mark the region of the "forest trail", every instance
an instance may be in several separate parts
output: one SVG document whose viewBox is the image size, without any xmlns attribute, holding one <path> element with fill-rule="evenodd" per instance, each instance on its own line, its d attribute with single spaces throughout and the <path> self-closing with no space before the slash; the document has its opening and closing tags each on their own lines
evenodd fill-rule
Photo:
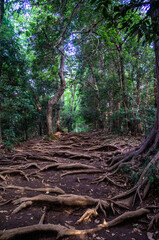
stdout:
<svg viewBox="0 0 159 240">
<path fill-rule="evenodd" d="M 107 165 L 113 157 L 121 153 L 127 152 L 138 146 L 142 139 L 130 137 L 119 137 L 115 135 L 110 135 L 106 136 L 103 132 L 95 132 L 89 133 L 56 133 L 56 141 L 50 141 L 44 138 L 36 138 L 23 143 L 10 153 L 1 155 L 0 169 L 0 230 L 5 230 L 0 232 L 0 240 L 5 239 L 30 239 L 39 240 L 60 238 L 65 240 L 69 239 L 118 240 L 155 240 L 159 239 L 159 230 L 155 229 L 146 230 L 150 220 L 145 216 L 152 217 L 152 212 L 145 208 L 148 205 L 159 205 L 159 199 L 151 195 L 142 203 L 142 206 L 135 205 L 132 210 L 126 203 L 119 201 L 114 201 L 112 197 L 124 191 L 132 186 L 130 175 L 130 171 L 126 173 L 119 173 L 112 176 L 107 172 Z M 17 234 L 24 234 L 22 237 Z"/>
</svg>

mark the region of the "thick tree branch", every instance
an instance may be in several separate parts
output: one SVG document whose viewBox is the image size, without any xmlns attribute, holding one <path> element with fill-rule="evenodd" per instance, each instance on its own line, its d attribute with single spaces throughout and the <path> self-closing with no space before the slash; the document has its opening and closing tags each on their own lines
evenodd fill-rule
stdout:
<svg viewBox="0 0 159 240">
<path fill-rule="evenodd" d="M 64 29 L 64 31 L 63 31 L 59 40 L 57 46 L 61 45 L 62 42 L 64 38 L 67 31 L 68 26 L 69 26 L 74 15 L 80 4 L 83 0 L 80 0 L 76 5 L 73 10 L 71 14 L 68 22 Z"/>
</svg>

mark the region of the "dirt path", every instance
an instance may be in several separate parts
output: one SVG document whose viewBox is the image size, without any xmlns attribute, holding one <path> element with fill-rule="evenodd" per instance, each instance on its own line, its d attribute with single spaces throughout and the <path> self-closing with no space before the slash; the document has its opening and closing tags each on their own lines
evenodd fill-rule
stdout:
<svg viewBox="0 0 159 240">
<path fill-rule="evenodd" d="M 32 239 L 37 240 L 61 238 L 65 240 L 68 239 L 121 240 L 147 240 L 159 239 L 159 232 L 157 228 L 147 231 L 147 226 L 150 221 L 145 216 L 151 217 L 152 213 L 144 207 L 148 204 L 151 205 L 157 205 L 158 198 L 151 196 L 144 202 L 142 206 L 136 206 L 131 210 L 127 204 L 122 204 L 118 201 L 113 201 L 112 197 L 130 188 L 131 182 L 128 174 L 117 174 L 110 177 L 107 172 L 107 164 L 114 156 L 138 146 L 141 139 L 127 138 L 123 138 L 115 136 L 105 136 L 103 133 L 97 132 L 92 133 L 78 134 L 56 134 L 57 141 L 50 141 L 40 138 L 30 140 L 24 143 L 13 152 L 7 155 L 3 154 L 1 158 L 0 183 L 0 229 L 5 231 L 0 231 L 0 240 L 5 239 Z M 24 234 L 18 238 L 18 234 Z M 122 216 L 119 220 L 117 216 Z M 126 212 L 127 215 L 121 215 Z M 135 219 L 133 210 L 135 212 Z"/>
</svg>

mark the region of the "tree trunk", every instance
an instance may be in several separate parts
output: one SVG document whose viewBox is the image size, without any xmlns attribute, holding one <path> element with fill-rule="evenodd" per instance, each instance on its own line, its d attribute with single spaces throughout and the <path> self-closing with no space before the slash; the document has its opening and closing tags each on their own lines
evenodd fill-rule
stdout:
<svg viewBox="0 0 159 240">
<path fill-rule="evenodd" d="M 101 103 L 99 90 L 95 75 L 93 69 L 93 67 L 89 65 L 89 68 L 91 72 L 92 76 L 93 84 L 93 88 L 96 95 L 96 98 L 97 110 L 99 114 L 99 116 L 97 122 L 97 128 L 102 129 L 104 129 L 103 114 L 101 108 Z"/>
<path fill-rule="evenodd" d="M 60 108 L 59 106 L 56 110 L 56 130 L 57 132 L 61 132 L 62 130 L 60 120 Z"/>
<path fill-rule="evenodd" d="M 158 95 L 157 84 L 156 79 L 157 79 L 156 75 L 156 71 L 155 70 L 154 77 L 155 78 L 154 85 L 154 91 L 155 101 L 154 106 L 157 107 L 157 99 Z"/>
<path fill-rule="evenodd" d="M 39 124 L 39 135 L 42 136 L 43 134 L 42 127 L 42 123 L 40 119 Z"/>
<path fill-rule="evenodd" d="M 68 123 L 68 132 L 71 132 L 73 130 L 72 127 L 72 118 L 69 118 Z"/>
<path fill-rule="evenodd" d="M 25 128 L 24 126 L 25 134 L 25 140 L 29 139 L 28 138 L 28 125 L 27 118 L 25 118 Z"/>
<path fill-rule="evenodd" d="M 52 137 L 53 135 L 53 125 L 52 112 L 53 108 L 58 102 L 60 98 L 64 92 L 66 85 L 66 84 L 63 72 L 64 68 L 64 49 L 62 45 L 61 49 L 62 55 L 61 53 L 60 66 L 59 73 L 61 84 L 57 92 L 52 99 L 48 101 L 48 106 L 46 118 L 47 122 L 48 136 Z"/>
<path fill-rule="evenodd" d="M 135 154 L 136 156 L 140 154 L 141 154 L 147 150 L 148 150 L 147 155 L 149 155 L 155 150 L 159 147 L 159 29 L 158 30 L 157 32 L 156 27 L 156 26 L 159 28 L 158 21 L 159 15 L 159 11 L 158 0 L 152 0 L 150 1 L 151 5 L 151 17 L 153 30 L 156 35 L 156 38 L 154 42 L 155 60 L 156 73 L 157 87 L 157 109 L 155 122 L 153 127 L 147 138 L 145 140 L 140 146 L 138 150 L 137 150 Z"/>
<path fill-rule="evenodd" d="M 4 0 L 1 0 L 0 5 L 0 29 L 1 27 L 4 13 Z"/>
<path fill-rule="evenodd" d="M 1 121 L 1 102 L 0 104 L 0 146 L 2 143 L 2 134 Z"/>
<path fill-rule="evenodd" d="M 2 144 L 2 132 L 1 119 L 2 108 L 1 103 L 2 103 L 1 94 L 0 97 L 0 144 Z M 1 82 L 2 68 L 2 62 L 0 62 L 0 85 L 1 87 Z"/>
<path fill-rule="evenodd" d="M 0 5 L 0 29 L 1 27 L 4 14 L 4 0 L 1 0 Z M 1 101 L 2 103 L 1 98 L 0 96 L 0 144 L 2 144 L 2 135 L 1 120 L 1 110 L 2 112 L 1 105 Z M 0 60 L 0 83 L 1 85 L 1 81 L 2 67 L 2 63 Z"/>
<path fill-rule="evenodd" d="M 141 103 L 141 84 L 142 86 L 141 77 L 140 71 L 139 60 L 139 55 L 138 53 L 136 57 L 137 59 L 137 80 L 136 78 L 137 82 L 136 90 L 137 98 L 136 100 L 137 104 L 137 114 L 139 114 L 139 111 Z M 142 132 L 142 127 L 141 120 L 136 120 L 136 122 L 134 118 L 135 125 L 136 127 L 135 131 L 135 135 L 137 133 L 141 134 L 143 131 Z"/>
<path fill-rule="evenodd" d="M 151 17 L 153 29 L 156 34 L 156 38 L 154 42 L 155 58 L 156 73 L 157 85 L 157 111 L 155 125 L 156 125 L 156 129 L 158 132 L 159 128 L 159 27 L 158 23 L 159 19 L 159 11 L 158 0 L 152 0 L 150 1 L 151 5 L 152 13 Z"/>
</svg>

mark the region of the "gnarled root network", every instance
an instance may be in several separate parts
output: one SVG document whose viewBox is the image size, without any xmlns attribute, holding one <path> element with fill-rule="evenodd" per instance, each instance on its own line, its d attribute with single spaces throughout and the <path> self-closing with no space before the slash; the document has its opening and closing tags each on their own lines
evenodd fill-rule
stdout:
<svg viewBox="0 0 159 240">
<path fill-rule="evenodd" d="M 13 238 L 21 235 L 28 234 L 36 232 L 56 232 L 57 234 L 57 239 L 67 236 L 71 236 L 73 235 L 81 237 L 85 236 L 87 234 L 91 234 L 101 230 L 102 229 L 112 227 L 128 219 L 139 217 L 148 213 L 150 211 L 144 208 L 142 208 L 135 211 L 130 211 L 126 212 L 114 219 L 108 222 L 107 222 L 104 220 L 103 224 L 101 224 L 97 225 L 97 227 L 85 230 L 77 230 L 73 227 L 66 227 L 59 224 L 58 225 L 50 224 L 38 224 L 30 226 L 16 228 L 2 231 L 0 231 L 0 240 L 9 240 Z"/>
</svg>

